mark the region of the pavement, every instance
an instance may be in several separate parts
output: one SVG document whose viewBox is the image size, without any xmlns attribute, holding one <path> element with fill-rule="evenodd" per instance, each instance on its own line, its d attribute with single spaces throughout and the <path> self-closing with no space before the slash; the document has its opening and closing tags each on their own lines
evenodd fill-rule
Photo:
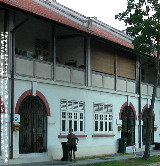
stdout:
<svg viewBox="0 0 160 166">
<path fill-rule="evenodd" d="M 110 161 L 117 161 L 122 160 L 135 158 L 135 156 L 132 154 L 126 154 L 117 156 L 109 157 L 111 156 L 107 157 L 102 157 L 91 159 L 85 159 L 81 160 L 79 159 L 74 163 L 75 162 L 65 161 L 58 160 L 50 161 L 35 163 L 20 164 L 16 165 L 15 164 L 11 166 L 22 166 L 20 165 L 27 166 L 82 166 L 94 164 L 102 163 Z M 160 156 L 160 150 L 153 150 L 151 151 L 150 152 L 150 156 Z M 146 164 L 143 166 L 160 166 L 160 162 L 156 163 L 150 164 Z M 143 156 L 144 152 L 144 151 L 142 152 L 136 152 L 136 157 L 141 157 Z"/>
</svg>

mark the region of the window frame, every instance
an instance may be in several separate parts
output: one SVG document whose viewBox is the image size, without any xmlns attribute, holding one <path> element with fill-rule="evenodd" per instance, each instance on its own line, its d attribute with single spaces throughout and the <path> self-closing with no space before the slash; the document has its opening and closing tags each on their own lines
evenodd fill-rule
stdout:
<svg viewBox="0 0 160 166">
<path fill-rule="evenodd" d="M 106 134 L 113 133 L 113 106 L 111 104 L 95 103 L 93 104 L 94 116 L 93 118 L 94 122 L 94 129 L 93 129 L 95 134 Z"/>
<path fill-rule="evenodd" d="M 61 99 L 60 103 L 61 117 L 61 121 L 60 130 L 62 134 L 67 134 L 70 128 L 72 128 L 74 131 L 74 133 L 80 133 L 78 134 L 84 133 L 84 117 L 85 107 L 85 103 L 83 101 L 79 101 L 71 100 Z"/>
</svg>

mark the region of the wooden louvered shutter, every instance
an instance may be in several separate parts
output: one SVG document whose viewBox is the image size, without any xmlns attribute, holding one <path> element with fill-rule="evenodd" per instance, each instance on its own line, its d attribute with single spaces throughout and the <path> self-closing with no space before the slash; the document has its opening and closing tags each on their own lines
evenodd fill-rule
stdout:
<svg viewBox="0 0 160 166">
<path fill-rule="evenodd" d="M 114 52 L 113 47 L 109 46 L 107 46 L 103 43 L 97 42 L 94 41 L 92 44 L 91 51 L 92 51 L 91 53 L 92 57 L 91 55 L 91 60 L 92 70 L 104 73 L 113 74 L 114 74 Z"/>
<path fill-rule="evenodd" d="M 136 58 L 130 53 L 128 53 L 124 51 L 118 51 L 117 60 L 117 74 L 118 76 L 127 78 L 131 79 L 135 79 L 136 71 Z"/>
</svg>

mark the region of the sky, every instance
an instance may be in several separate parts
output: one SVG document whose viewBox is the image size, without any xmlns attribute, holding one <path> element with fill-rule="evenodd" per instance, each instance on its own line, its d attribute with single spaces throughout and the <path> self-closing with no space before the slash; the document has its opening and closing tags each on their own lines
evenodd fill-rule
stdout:
<svg viewBox="0 0 160 166">
<path fill-rule="evenodd" d="M 97 17 L 98 20 L 103 22 L 119 30 L 124 30 L 126 29 L 125 24 L 123 21 L 115 20 L 115 15 L 121 12 L 125 11 L 125 10 L 127 6 L 127 0 L 57 0 L 55 1 L 73 10 L 88 17 Z"/>
</svg>

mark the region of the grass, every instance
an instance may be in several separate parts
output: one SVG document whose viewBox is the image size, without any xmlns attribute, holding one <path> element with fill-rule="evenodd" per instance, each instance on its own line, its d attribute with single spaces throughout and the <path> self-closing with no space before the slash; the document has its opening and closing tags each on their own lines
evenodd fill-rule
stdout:
<svg viewBox="0 0 160 166">
<path fill-rule="evenodd" d="M 108 157 L 121 156 L 125 154 L 113 154 L 107 155 L 109 154 L 105 155 L 95 156 L 91 156 L 87 157 L 89 156 L 85 157 L 77 158 L 77 160 L 83 160 L 90 159 L 101 158 Z M 126 153 L 125 155 L 127 155 Z"/>
<path fill-rule="evenodd" d="M 96 164 L 90 164 L 90 166 L 142 166 L 146 164 L 148 164 L 160 162 L 160 156 L 153 156 L 152 158 L 151 156 L 149 160 L 144 160 L 141 158 L 136 158 L 124 160 L 118 161 L 111 161 L 111 162 L 109 161 L 104 163 Z"/>
</svg>

